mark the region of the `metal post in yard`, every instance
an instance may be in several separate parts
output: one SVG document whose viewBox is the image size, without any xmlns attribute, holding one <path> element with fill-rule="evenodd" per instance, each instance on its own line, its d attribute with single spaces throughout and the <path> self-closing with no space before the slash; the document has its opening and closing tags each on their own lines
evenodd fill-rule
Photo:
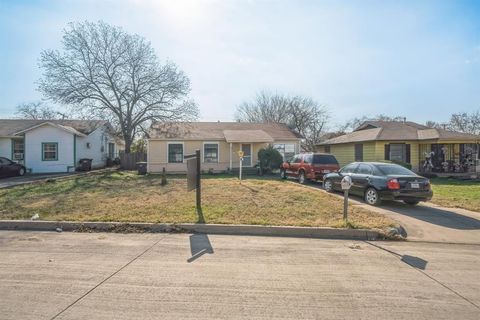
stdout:
<svg viewBox="0 0 480 320">
<path fill-rule="evenodd" d="M 241 157 L 240 160 L 239 176 L 240 184 L 242 180 L 242 169 L 243 161 L 243 157 Z"/>
<path fill-rule="evenodd" d="M 348 198 L 349 190 L 347 189 L 345 190 L 344 191 L 344 203 L 343 218 L 346 224 L 348 221 Z"/>
<path fill-rule="evenodd" d="M 201 212 L 201 165 L 200 154 L 200 150 L 196 150 L 196 163 L 197 167 L 196 178 L 196 209 L 197 213 Z"/>
</svg>

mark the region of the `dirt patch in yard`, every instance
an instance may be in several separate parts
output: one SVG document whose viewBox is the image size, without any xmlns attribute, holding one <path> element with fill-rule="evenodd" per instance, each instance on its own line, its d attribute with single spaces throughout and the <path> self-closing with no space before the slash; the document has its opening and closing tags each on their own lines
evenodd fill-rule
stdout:
<svg viewBox="0 0 480 320">
<path fill-rule="evenodd" d="M 28 219 L 37 213 L 42 220 L 99 221 L 171 223 L 195 223 L 200 221 L 195 211 L 195 192 L 186 192 L 186 181 L 182 179 L 169 179 L 167 186 L 161 186 L 159 175 L 139 176 L 131 172 L 120 171 L 61 180 L 54 182 L 22 186 L 0 191 L 0 219 Z M 342 217 L 342 201 L 331 195 L 280 180 L 253 178 L 245 180 L 240 184 L 237 178 L 209 178 L 202 180 L 203 220 L 207 223 L 304 226 L 345 227 Z M 395 223 L 382 215 L 359 208 L 351 207 L 349 213 L 351 227 L 385 229 Z"/>
</svg>

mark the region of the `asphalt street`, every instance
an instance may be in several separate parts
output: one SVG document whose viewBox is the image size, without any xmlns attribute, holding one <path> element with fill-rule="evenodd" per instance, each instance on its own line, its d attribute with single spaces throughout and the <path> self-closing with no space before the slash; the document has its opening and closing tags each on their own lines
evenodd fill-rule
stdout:
<svg viewBox="0 0 480 320">
<path fill-rule="evenodd" d="M 480 245 L 412 242 L 372 242 L 291 238 L 209 235 L 199 234 L 121 234 L 0 231 L 0 319 L 271 319 L 480 319 Z"/>
</svg>

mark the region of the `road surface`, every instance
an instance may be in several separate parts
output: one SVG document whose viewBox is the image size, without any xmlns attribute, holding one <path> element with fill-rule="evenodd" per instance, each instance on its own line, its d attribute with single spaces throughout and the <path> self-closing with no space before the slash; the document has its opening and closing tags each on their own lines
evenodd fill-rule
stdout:
<svg viewBox="0 0 480 320">
<path fill-rule="evenodd" d="M 480 319 L 480 245 L 438 244 L 415 242 L 373 242 L 267 237 L 175 234 L 127 234 L 0 231 L 0 319 L 9 319 L 410 319 Z"/>
</svg>

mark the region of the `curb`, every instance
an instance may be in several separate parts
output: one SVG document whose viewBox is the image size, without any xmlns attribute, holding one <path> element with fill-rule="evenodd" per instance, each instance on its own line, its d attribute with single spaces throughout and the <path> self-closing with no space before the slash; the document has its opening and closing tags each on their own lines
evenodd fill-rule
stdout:
<svg viewBox="0 0 480 320">
<path fill-rule="evenodd" d="M 199 224 L 166 224 L 144 223 L 97 222 L 80 222 L 58 221 L 40 221 L 18 220 L 0 220 L 0 230 L 35 231 L 48 231 L 97 232 L 138 233 L 151 232 L 149 233 L 169 232 L 200 233 L 232 235 L 268 236 L 291 237 L 302 237 L 326 239 L 379 240 L 385 239 L 385 235 L 379 231 L 363 229 L 350 229 L 328 228 L 314 227 L 274 226 L 246 225 Z"/>
</svg>

